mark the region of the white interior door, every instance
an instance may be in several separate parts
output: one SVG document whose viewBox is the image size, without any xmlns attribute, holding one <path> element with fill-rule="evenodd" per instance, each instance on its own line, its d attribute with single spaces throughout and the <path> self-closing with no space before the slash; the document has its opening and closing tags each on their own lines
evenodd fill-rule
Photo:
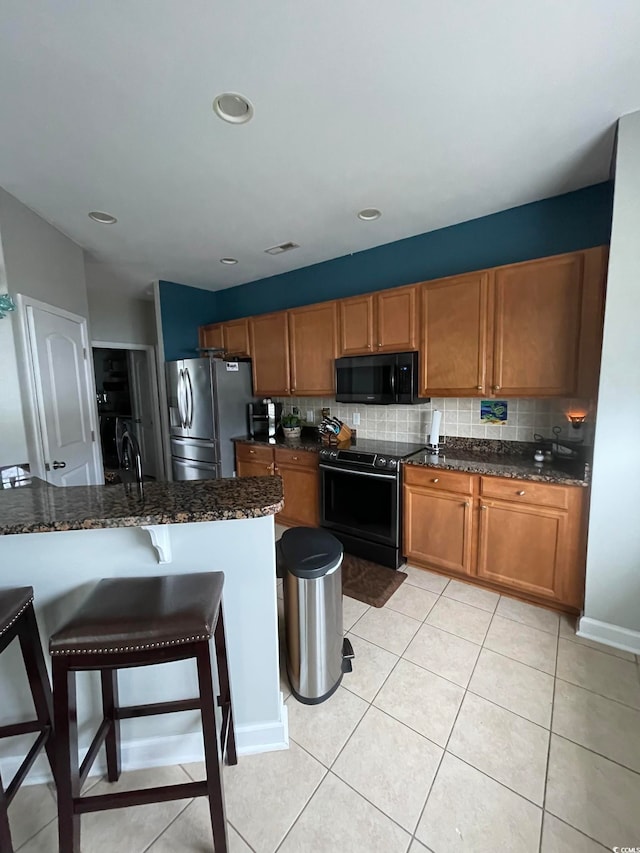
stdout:
<svg viewBox="0 0 640 853">
<path fill-rule="evenodd" d="M 87 361 L 88 351 L 87 320 L 52 307 L 26 305 L 29 344 L 36 388 L 38 416 L 47 481 L 58 486 L 97 484 L 103 480 L 101 467 L 96 449 L 94 389 Z"/>
<path fill-rule="evenodd" d="M 152 379 L 149 368 L 148 352 L 144 350 L 129 350 L 127 354 L 129 369 L 132 410 L 136 433 L 141 451 L 144 475 L 158 478 L 157 463 L 156 430 L 154 421 L 156 409 L 152 393 Z"/>
</svg>

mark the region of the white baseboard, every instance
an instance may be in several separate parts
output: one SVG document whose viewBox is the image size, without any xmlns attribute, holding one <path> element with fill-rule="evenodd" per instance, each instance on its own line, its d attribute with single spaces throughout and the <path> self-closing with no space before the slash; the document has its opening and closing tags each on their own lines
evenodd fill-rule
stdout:
<svg viewBox="0 0 640 853">
<path fill-rule="evenodd" d="M 640 631 L 625 628 L 584 616 L 579 619 L 578 628 L 576 632 L 577 636 L 611 646 L 618 649 L 640 655 Z"/>
<path fill-rule="evenodd" d="M 122 771 L 124 771 L 197 762 L 204 760 L 202 736 L 200 730 L 192 733 L 124 742 L 121 746 Z M 246 726 L 236 726 L 236 748 L 239 756 L 286 749 L 289 747 L 288 724 L 288 709 L 282 702 L 280 720 Z M 41 754 L 33 766 L 24 784 L 29 785 L 53 782 L 46 756 Z M 10 780 L 17 770 L 24 756 L 8 756 L 0 758 L 0 774 L 5 781 Z M 90 776 L 103 775 L 106 771 L 106 765 L 102 749 L 91 770 Z"/>
</svg>

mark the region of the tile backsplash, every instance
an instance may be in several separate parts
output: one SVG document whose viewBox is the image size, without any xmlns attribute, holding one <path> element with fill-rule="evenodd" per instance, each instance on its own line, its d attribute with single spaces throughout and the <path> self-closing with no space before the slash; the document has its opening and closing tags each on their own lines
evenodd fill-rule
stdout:
<svg viewBox="0 0 640 853">
<path fill-rule="evenodd" d="M 313 423 L 320 423 L 322 407 L 329 408 L 333 416 L 356 428 L 359 437 L 425 443 L 428 439 L 433 410 L 438 409 L 442 412 L 441 435 L 456 436 L 533 442 L 535 433 L 549 438 L 553 437 L 552 428 L 559 425 L 563 438 L 583 439 L 589 444 L 593 433 L 593 419 L 591 415 L 581 430 L 573 430 L 565 414 L 571 408 L 569 399 L 507 399 L 508 408 L 507 421 L 503 424 L 486 424 L 480 421 L 480 398 L 432 398 L 431 402 L 414 405 L 385 406 L 341 404 L 330 398 L 293 398 L 277 398 L 286 413 L 296 407 L 304 421 L 309 411 L 313 412 Z M 360 425 L 354 425 L 353 419 L 354 412 L 360 414 Z"/>
</svg>

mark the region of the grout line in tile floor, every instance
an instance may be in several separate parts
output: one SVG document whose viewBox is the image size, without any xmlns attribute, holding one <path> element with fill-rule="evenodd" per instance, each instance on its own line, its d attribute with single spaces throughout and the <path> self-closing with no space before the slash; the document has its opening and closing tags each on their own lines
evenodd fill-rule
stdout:
<svg viewBox="0 0 640 853">
<path fill-rule="evenodd" d="M 414 829 L 413 838 L 415 840 L 417 830 L 421 822 L 444 758 L 448 751 L 448 746 L 459 717 L 467 692 L 467 688 L 464 688 L 462 699 L 458 708 L 441 756 L 426 797 L 419 815 L 417 823 Z M 469 680 L 469 684 L 473 678 L 479 659 L 479 654 L 475 662 Z"/>
<path fill-rule="evenodd" d="M 573 826 L 566 821 L 552 812 L 544 811 L 543 818 L 545 813 L 553 816 L 557 820 L 565 826 L 569 827 L 572 830 L 581 836 L 586 840 L 588 840 L 592 842 L 605 851 L 609 851 L 609 848 L 607 848 L 600 842 L 596 839 Z"/>
<path fill-rule="evenodd" d="M 182 809 L 178 813 L 172 821 L 154 838 L 150 844 L 145 847 L 142 853 L 146 853 L 169 829 L 184 813 L 194 800 L 194 798 L 190 798 L 186 803 Z M 187 777 L 192 778 L 190 775 L 182 765 L 178 765 L 185 773 Z"/>
<path fill-rule="evenodd" d="M 546 794 L 548 779 L 550 750 L 551 746 L 551 737 L 553 733 L 554 736 L 573 743 L 570 739 L 554 733 L 553 730 L 553 715 L 555 711 L 555 698 L 557 681 L 565 679 L 559 679 L 557 675 L 557 670 L 560 645 L 560 640 L 565 638 L 568 642 L 572 642 L 572 637 L 562 637 L 560 634 L 560 623 L 558 623 L 558 632 L 545 631 L 517 620 L 514 620 L 498 612 L 499 599 L 493 612 L 491 618 L 489 625 L 485 633 L 482 644 L 473 643 L 479 646 L 481 651 L 485 646 L 486 638 L 495 617 L 498 616 L 519 625 L 523 625 L 527 627 L 555 637 L 555 643 L 556 647 L 555 651 L 554 668 L 553 674 L 547 672 L 531 666 L 499 652 L 493 652 L 505 658 L 521 664 L 521 665 L 553 677 L 552 709 L 551 707 L 552 714 L 548 728 L 537 723 L 521 715 L 509 708 L 505 708 L 497 703 L 482 697 L 486 701 L 491 701 L 491 703 L 524 720 L 546 731 L 548 735 L 547 754 L 545 764 L 544 789 L 542 805 L 538 804 L 524 796 L 520 793 L 515 791 L 503 782 L 496 779 L 484 770 L 481 770 L 463 759 L 456 756 L 454 757 L 471 767 L 477 771 L 482 773 L 506 789 L 510 791 L 520 798 L 530 803 L 540 811 L 541 818 L 540 827 L 539 844 L 538 849 L 541 850 L 542 842 L 542 835 L 544 823 L 544 815 L 546 811 Z M 464 692 L 463 696 L 454 720 L 445 746 L 426 798 L 425 802 L 423 806 L 417 823 L 412 836 L 412 843 L 416 836 L 415 834 L 419 825 L 425 810 L 441 765 L 445 754 L 450 753 L 448 749 L 449 743 L 457 722 L 465 698 L 468 692 L 474 695 L 479 695 L 469 688 L 476 670 L 480 657 L 480 653 L 475 662 L 469 679 L 466 687 L 462 688 Z M 387 712 L 383 711 L 375 706 L 375 701 L 378 695 L 383 688 L 385 684 L 396 668 L 401 660 L 405 660 L 404 655 L 411 642 L 411 639 L 402 653 L 398 657 L 398 659 L 369 704 L 369 707 L 375 707 L 380 711 L 423 737 L 433 743 L 434 743 L 422 733 L 418 732 L 405 722 L 397 719 Z M 601 757 L 611 762 L 624 769 L 639 775 L 636 771 L 631 768 L 625 766 L 614 760 L 583 745 L 576 742 L 576 745 L 585 750 Z M 430 614 L 445 590 L 440 594 L 432 593 L 438 596 L 421 622 L 422 625 L 427 624 L 427 619 Z M 633 706 L 629 706 L 624 703 L 613 700 L 608 697 L 585 688 L 581 685 L 575 685 L 583 689 L 587 690 L 595 695 L 601 696 L 609 701 L 614 701 L 625 707 L 630 707 L 634 710 Z M 350 633 L 367 611 L 365 611 L 353 624 L 346 633 Z M 415 664 L 426 671 L 430 672 L 438 677 L 443 678 L 443 676 L 433 672 L 425 667 Z M 360 721 L 345 744 L 344 749 L 362 721 Z M 582 832 L 574 827 L 570 827 L 581 834 L 584 838 L 591 838 Z M 458 636 L 438 626 L 432 626 L 454 636 Z M 462 686 L 445 678 L 446 681 L 459 687 Z M 385 648 L 375 643 L 371 644 L 383 649 Z M 576 645 L 585 645 L 580 643 L 574 641 Z M 591 839 L 596 843 L 599 844 L 595 839 Z M 362 796 L 361 792 L 355 792 Z M 442 749 L 439 744 L 435 745 Z M 482 608 L 475 608 L 481 611 Z M 367 643 L 372 641 L 367 639 Z M 612 653 L 611 657 L 616 657 Z M 594 649 L 596 652 L 600 649 Z M 475 605 L 467 605 L 472 607 Z M 469 640 L 467 642 L 474 642 Z M 485 610 L 484 612 L 490 612 Z M 567 826 L 571 826 L 569 823 Z M 343 751 L 342 749 L 339 754 Z"/>
<path fill-rule="evenodd" d="M 557 680 L 557 672 L 559 651 L 560 647 L 559 636 L 559 630 L 556 642 L 556 650 L 553 680 L 551 711 L 551 716 L 549 722 L 549 735 L 547 747 L 547 753 L 545 765 L 545 769 L 544 786 L 542 804 L 542 818 L 539 842 L 539 853 L 542 853 L 542 847 L 544 824 L 544 816 L 546 809 L 546 801 L 549 771 L 552 731 L 553 733 L 553 718 L 555 711 L 555 700 Z"/>
</svg>

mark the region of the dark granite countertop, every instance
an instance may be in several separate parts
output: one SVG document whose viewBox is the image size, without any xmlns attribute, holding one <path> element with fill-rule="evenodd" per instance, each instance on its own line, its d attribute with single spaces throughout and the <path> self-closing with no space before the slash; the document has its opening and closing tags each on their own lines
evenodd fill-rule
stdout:
<svg viewBox="0 0 640 853">
<path fill-rule="evenodd" d="M 136 487 L 127 485 L 52 487 L 34 478 L 30 487 L 0 491 L 0 535 L 73 530 L 114 528 L 252 518 L 277 514 L 283 507 L 282 480 L 278 477 L 267 476 L 167 483 L 149 482 L 144 484 L 144 497 L 140 497 Z"/>
<path fill-rule="evenodd" d="M 516 443 L 504 442 L 494 442 L 502 447 L 492 450 L 487 448 L 489 441 L 475 447 L 469 441 L 470 447 L 443 446 L 439 455 L 433 455 L 426 451 L 421 451 L 405 460 L 405 464 L 517 479 L 565 485 L 587 486 L 589 482 L 589 466 L 583 461 L 571 459 L 556 459 L 551 462 L 536 464 L 533 459 L 533 445 L 528 453 L 516 451 Z"/>
<path fill-rule="evenodd" d="M 265 438 L 256 438 L 249 436 L 240 436 L 232 439 L 234 443 L 253 444 L 284 448 L 293 450 L 313 452 L 317 453 L 323 445 L 319 439 L 312 437 L 303 434 L 300 439 L 295 440 L 285 439 L 280 433 L 272 440 Z"/>
</svg>

